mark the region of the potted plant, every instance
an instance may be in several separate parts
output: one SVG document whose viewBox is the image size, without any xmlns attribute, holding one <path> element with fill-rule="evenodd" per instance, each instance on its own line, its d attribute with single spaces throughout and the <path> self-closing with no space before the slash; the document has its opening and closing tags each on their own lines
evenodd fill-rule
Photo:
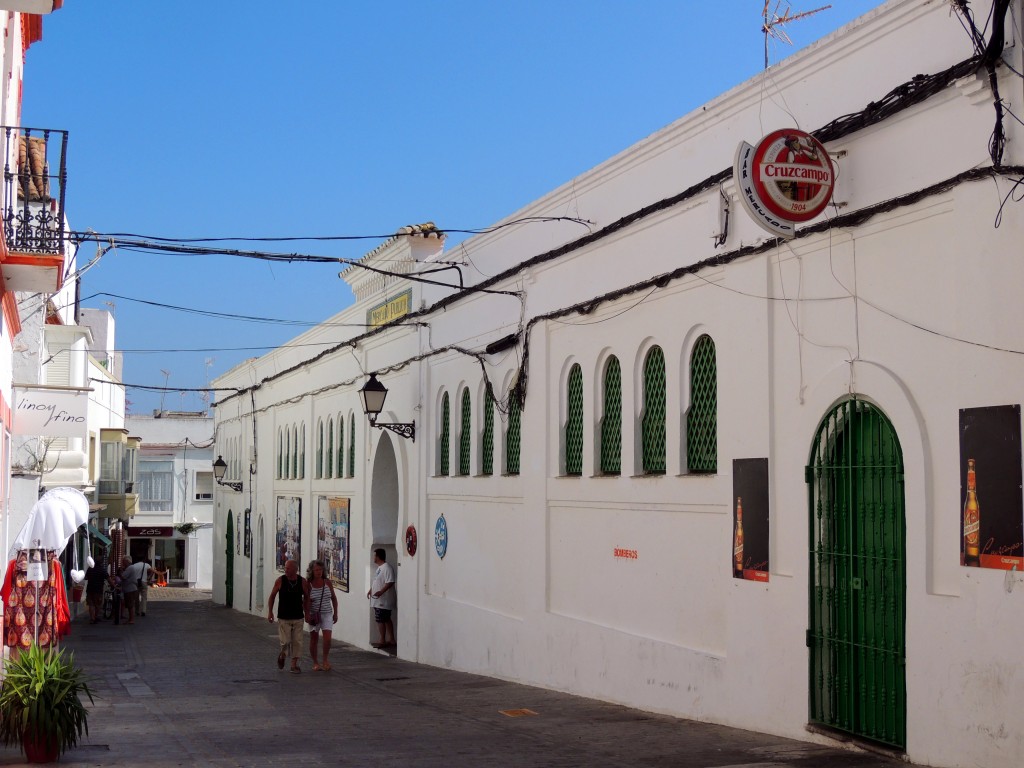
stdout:
<svg viewBox="0 0 1024 768">
<path fill-rule="evenodd" d="M 60 754 L 76 745 L 81 736 L 88 733 L 87 720 L 88 712 L 81 698 L 82 694 L 94 701 L 84 672 L 73 664 L 73 655 L 53 648 L 44 649 L 34 644 L 7 661 L 0 691 L 0 739 L 8 746 L 21 745 L 29 762 L 51 762 L 57 760 Z"/>
</svg>

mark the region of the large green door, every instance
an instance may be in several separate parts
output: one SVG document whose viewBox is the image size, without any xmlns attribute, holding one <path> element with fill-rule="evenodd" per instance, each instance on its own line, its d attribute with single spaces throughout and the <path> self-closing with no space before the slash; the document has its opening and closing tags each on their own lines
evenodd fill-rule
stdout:
<svg viewBox="0 0 1024 768">
<path fill-rule="evenodd" d="M 226 570 L 225 585 L 226 589 L 225 598 L 225 603 L 226 607 L 233 607 L 233 563 L 235 546 L 234 543 L 234 525 L 232 512 L 229 510 L 227 518 L 226 535 Z"/>
<path fill-rule="evenodd" d="M 809 490 L 810 536 L 809 631 L 809 721 L 902 749 L 906 741 L 905 650 L 905 526 L 902 454 L 897 436 L 885 414 L 867 402 L 851 399 L 839 405 L 822 420 L 816 435 L 806 476 Z"/>
</svg>

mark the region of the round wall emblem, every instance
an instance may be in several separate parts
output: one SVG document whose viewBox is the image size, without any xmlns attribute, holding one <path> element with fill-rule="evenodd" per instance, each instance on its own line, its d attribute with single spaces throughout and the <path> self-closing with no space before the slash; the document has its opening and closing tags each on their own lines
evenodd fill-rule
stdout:
<svg viewBox="0 0 1024 768">
<path fill-rule="evenodd" d="M 415 527 L 412 525 L 408 525 L 405 535 L 405 543 L 407 552 L 409 556 L 414 556 L 417 550 L 417 535 Z"/>
<path fill-rule="evenodd" d="M 442 513 L 435 525 L 434 539 L 435 547 L 438 556 L 443 559 L 447 551 L 448 539 L 448 535 L 446 522 Z"/>
<path fill-rule="evenodd" d="M 830 202 L 834 185 L 834 170 L 828 153 L 824 146 L 811 135 L 796 129 L 781 129 L 768 134 L 755 147 L 743 141 L 738 148 L 734 166 L 734 173 L 743 203 L 754 220 L 771 233 L 785 237 L 792 237 L 795 233 L 795 224 L 808 221 L 819 215 Z"/>
</svg>

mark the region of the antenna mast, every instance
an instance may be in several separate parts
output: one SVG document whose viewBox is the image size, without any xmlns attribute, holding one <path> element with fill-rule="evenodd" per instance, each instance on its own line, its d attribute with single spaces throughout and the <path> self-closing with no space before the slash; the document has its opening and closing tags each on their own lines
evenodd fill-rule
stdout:
<svg viewBox="0 0 1024 768">
<path fill-rule="evenodd" d="M 792 46 L 792 41 L 782 27 L 788 23 L 808 17 L 831 8 L 831 4 L 813 10 L 791 14 L 791 6 L 787 3 L 784 12 L 779 13 L 784 0 L 777 0 L 774 9 L 769 14 L 769 8 L 772 0 L 765 0 L 762 13 L 763 21 L 762 30 L 765 35 L 765 51 L 764 58 L 766 70 L 769 66 L 769 37 L 774 38 Z"/>
</svg>

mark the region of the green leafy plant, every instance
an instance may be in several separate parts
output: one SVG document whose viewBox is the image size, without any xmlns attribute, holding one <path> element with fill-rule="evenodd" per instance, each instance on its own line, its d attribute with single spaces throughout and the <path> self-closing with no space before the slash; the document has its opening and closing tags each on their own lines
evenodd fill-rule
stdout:
<svg viewBox="0 0 1024 768">
<path fill-rule="evenodd" d="M 88 733 L 88 712 L 81 698 L 83 694 L 93 703 L 93 696 L 84 672 L 74 665 L 73 654 L 65 655 L 63 650 L 43 649 L 34 644 L 7 661 L 0 691 L 0 738 L 6 746 L 18 745 L 25 749 L 26 742 L 55 749 L 58 755 L 75 746 L 82 735 Z"/>
</svg>

